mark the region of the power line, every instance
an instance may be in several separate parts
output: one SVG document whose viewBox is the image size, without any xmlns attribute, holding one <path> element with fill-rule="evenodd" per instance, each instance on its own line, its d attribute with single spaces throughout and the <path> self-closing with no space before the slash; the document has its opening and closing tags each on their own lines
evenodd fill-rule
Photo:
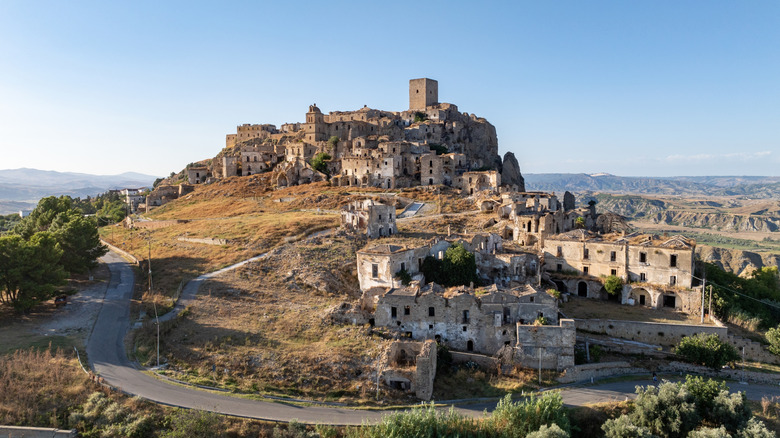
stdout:
<svg viewBox="0 0 780 438">
<path fill-rule="evenodd" d="M 773 304 L 750 296 L 725 286 L 719 285 L 718 284 L 711 281 L 710 284 L 712 284 L 716 286 L 727 290 L 736 294 L 755 301 L 768 306 L 774 307 L 779 310 L 780 310 L 780 305 Z"/>
</svg>

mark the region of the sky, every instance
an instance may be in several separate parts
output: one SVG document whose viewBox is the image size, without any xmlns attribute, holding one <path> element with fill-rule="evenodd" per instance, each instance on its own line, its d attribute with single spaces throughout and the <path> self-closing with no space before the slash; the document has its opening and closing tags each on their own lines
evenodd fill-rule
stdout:
<svg viewBox="0 0 780 438">
<path fill-rule="evenodd" d="M 354 110 L 364 106 L 397 112 L 408 108 L 408 79 L 423 77 L 439 80 L 439 101 L 457 104 L 460 110 L 487 118 L 497 129 L 500 154 L 514 152 L 524 173 L 610 173 L 623 176 L 780 175 L 780 2 L 773 0 L 730 1 L 708 0 L 520 1 L 312 2 L 82 1 L 1 0 L 0 5 L 0 169 L 27 168 L 112 175 L 129 171 L 161 176 L 181 169 L 188 163 L 216 156 L 238 124 L 302 122 L 309 105 L 315 102 L 324 112 Z"/>
</svg>

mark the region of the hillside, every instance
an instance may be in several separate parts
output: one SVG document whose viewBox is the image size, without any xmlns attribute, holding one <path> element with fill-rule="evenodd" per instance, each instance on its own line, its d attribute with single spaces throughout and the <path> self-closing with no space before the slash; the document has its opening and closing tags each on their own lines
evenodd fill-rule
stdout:
<svg viewBox="0 0 780 438">
<path fill-rule="evenodd" d="M 597 192 L 621 194 L 657 194 L 687 196 L 741 196 L 767 199 L 780 197 L 780 177 L 748 176 L 654 177 L 624 177 L 607 174 L 534 174 L 524 174 L 527 190 L 563 192 L 567 190 L 573 192 Z"/>
</svg>

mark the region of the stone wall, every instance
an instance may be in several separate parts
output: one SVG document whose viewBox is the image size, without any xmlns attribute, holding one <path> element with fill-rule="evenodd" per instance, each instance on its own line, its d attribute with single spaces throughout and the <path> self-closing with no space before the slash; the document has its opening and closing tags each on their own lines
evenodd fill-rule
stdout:
<svg viewBox="0 0 780 438">
<path fill-rule="evenodd" d="M 431 340 L 425 341 L 421 350 L 416 359 L 416 365 L 414 385 L 415 395 L 422 400 L 430 400 L 433 393 L 433 386 L 436 373 L 437 363 L 437 346 L 435 342 Z"/>
<path fill-rule="evenodd" d="M 203 238 L 194 238 L 180 237 L 176 240 L 185 242 L 205 244 L 210 245 L 225 245 L 229 242 L 225 239 Z"/>
<path fill-rule="evenodd" d="M 450 351 L 453 363 L 463 363 L 472 362 L 477 364 L 481 367 L 488 370 L 495 370 L 499 362 L 498 359 L 491 356 L 473 353 Z"/>
<path fill-rule="evenodd" d="M 574 347 L 576 339 L 575 321 L 570 319 L 561 319 L 558 326 L 546 325 L 538 326 L 517 324 L 517 346 L 515 354 L 515 361 L 525 367 L 536 368 L 540 366 L 545 369 L 553 369 L 562 370 L 574 366 Z"/>
<path fill-rule="evenodd" d="M 641 342 L 669 346 L 674 346 L 685 336 L 694 336 L 699 333 L 714 333 L 724 340 L 728 340 L 727 327 L 704 325 L 695 325 L 660 323 L 652 323 L 632 321 L 604 320 L 595 320 L 575 319 L 575 323 L 578 330 L 601 334 Z"/>
<path fill-rule="evenodd" d="M 764 372 L 744 371 L 740 369 L 727 369 L 715 370 L 703 366 L 679 362 L 672 362 L 667 365 L 662 365 L 659 369 L 660 372 L 671 373 L 687 373 L 738 381 L 746 381 L 752 383 L 774 385 L 780 384 L 780 374 L 773 372 Z"/>
<path fill-rule="evenodd" d="M 618 361 L 614 362 L 594 363 L 574 366 L 565 370 L 564 374 L 558 378 L 558 383 L 570 383 L 588 381 L 595 379 L 612 376 L 631 374 L 647 374 L 649 379 L 651 375 L 651 371 L 643 368 L 633 367 L 627 362 L 623 361 Z"/>
</svg>

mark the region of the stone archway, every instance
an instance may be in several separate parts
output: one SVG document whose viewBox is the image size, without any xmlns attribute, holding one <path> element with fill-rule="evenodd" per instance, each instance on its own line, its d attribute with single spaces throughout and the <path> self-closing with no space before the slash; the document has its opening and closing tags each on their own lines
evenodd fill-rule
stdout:
<svg viewBox="0 0 780 438">
<path fill-rule="evenodd" d="M 586 282 L 584 281 L 580 281 L 577 286 L 577 295 L 580 297 L 587 297 L 588 295 L 588 286 Z"/>
<path fill-rule="evenodd" d="M 631 290 L 629 298 L 634 300 L 634 305 L 638 305 L 642 306 L 653 307 L 653 302 L 651 294 L 647 290 L 643 288 L 638 288 Z"/>
<path fill-rule="evenodd" d="M 277 187 L 287 187 L 289 183 L 287 177 L 285 173 L 282 173 L 278 176 L 277 181 Z"/>
</svg>

